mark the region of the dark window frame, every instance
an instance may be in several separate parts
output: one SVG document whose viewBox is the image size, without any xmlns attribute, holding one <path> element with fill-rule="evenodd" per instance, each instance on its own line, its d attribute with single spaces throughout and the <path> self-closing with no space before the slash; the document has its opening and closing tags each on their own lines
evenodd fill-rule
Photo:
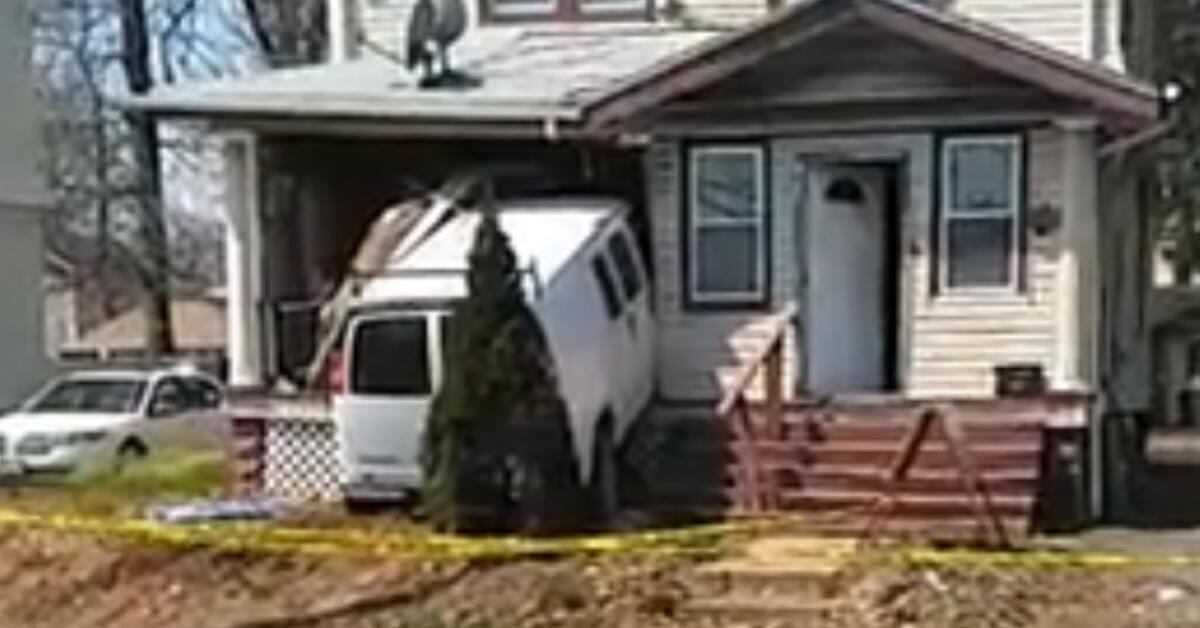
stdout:
<svg viewBox="0 0 1200 628">
<path fill-rule="evenodd" d="M 596 284 L 608 320 L 617 320 L 623 312 L 626 305 L 607 256 L 602 250 L 593 255 L 590 265 L 593 278 Z"/>
<path fill-rule="evenodd" d="M 929 292 L 931 297 L 965 295 L 1007 295 L 1020 296 L 1028 293 L 1028 215 L 1030 202 L 1031 158 L 1030 137 L 1027 129 L 1006 127 L 980 129 L 968 128 L 936 133 L 932 158 L 932 213 L 930 225 Z M 1007 286 L 953 286 L 949 285 L 949 272 L 948 241 L 945 227 L 948 219 L 946 204 L 946 148 L 948 144 L 973 139 L 1008 139 L 1016 141 L 1017 173 L 1016 207 L 1013 215 L 1014 233 L 1011 252 L 1014 276 Z"/>
<path fill-rule="evenodd" d="M 761 138 L 742 138 L 716 141 L 683 142 L 680 146 L 680 179 L 678 183 L 680 214 L 680 239 L 682 306 L 685 311 L 694 312 L 766 311 L 772 306 L 774 279 L 774 250 L 773 183 L 771 170 L 772 154 L 769 142 Z M 693 272 L 695 268 L 693 228 L 695 224 L 692 183 L 694 155 L 706 149 L 750 149 L 757 152 L 760 158 L 761 204 L 762 208 L 760 252 L 763 268 L 758 294 L 745 298 L 712 298 L 697 294 L 693 285 Z"/>
<path fill-rule="evenodd" d="M 496 0 L 478 0 L 479 14 L 483 23 L 568 22 L 624 22 L 636 20 L 650 21 L 653 16 L 653 5 L 650 0 L 628 1 L 625 6 L 587 9 L 587 0 L 546 0 L 544 9 L 503 10 Z"/>
<path fill-rule="evenodd" d="M 629 236 L 623 231 L 616 231 L 608 239 L 605 246 L 606 251 L 616 271 L 617 277 L 623 290 L 626 302 L 630 302 L 642 296 L 646 286 L 646 280 L 638 263 L 634 244 Z"/>
<path fill-rule="evenodd" d="M 431 333 L 429 317 L 423 313 L 403 316 L 382 316 L 365 318 L 355 324 L 350 341 L 350 352 L 348 356 L 350 362 L 347 385 L 348 394 L 359 396 L 396 397 L 401 398 L 417 398 L 430 396 L 435 392 L 436 384 L 434 373 L 434 357 L 431 350 Z M 401 387 L 396 387 L 389 383 L 387 387 L 377 384 L 368 386 L 363 383 L 360 370 L 369 367 L 362 361 L 361 346 L 364 328 L 377 325 L 395 325 L 399 324 L 420 324 L 420 338 L 423 342 L 423 353 L 417 364 L 424 367 L 416 384 L 406 383 Z M 414 368 L 413 373 L 419 372 Z"/>
</svg>

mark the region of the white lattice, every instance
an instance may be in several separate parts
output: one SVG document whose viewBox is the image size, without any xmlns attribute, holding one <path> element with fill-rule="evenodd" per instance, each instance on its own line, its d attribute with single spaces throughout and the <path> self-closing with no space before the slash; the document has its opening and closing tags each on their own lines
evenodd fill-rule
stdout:
<svg viewBox="0 0 1200 628">
<path fill-rule="evenodd" d="M 335 425 L 332 421 L 296 420 L 273 420 L 266 423 L 264 485 L 267 494 L 284 499 L 306 501 L 331 501 L 340 499 L 340 487 L 341 469 Z"/>
</svg>

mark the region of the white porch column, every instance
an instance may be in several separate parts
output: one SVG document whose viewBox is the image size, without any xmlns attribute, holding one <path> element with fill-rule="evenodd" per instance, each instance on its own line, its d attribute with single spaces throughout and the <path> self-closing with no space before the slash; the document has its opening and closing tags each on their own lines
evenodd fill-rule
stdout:
<svg viewBox="0 0 1200 628">
<path fill-rule="evenodd" d="M 1058 387 L 1068 389 L 1091 388 L 1095 383 L 1095 337 L 1099 312 L 1099 275 L 1097 266 L 1098 228 L 1098 202 L 1097 123 L 1093 118 L 1062 119 L 1057 123 L 1062 132 L 1062 210 L 1061 241 L 1058 269 L 1057 371 L 1055 380 Z"/>
<path fill-rule="evenodd" d="M 357 39 L 358 27 L 353 4 L 355 0 L 326 0 L 327 4 L 326 14 L 329 37 L 329 62 L 342 62 L 353 58 L 357 50 Z"/>
<path fill-rule="evenodd" d="M 229 135 L 224 138 L 222 149 L 224 165 L 223 179 L 227 215 L 225 236 L 226 248 L 227 331 L 228 335 L 229 383 L 232 387 L 254 387 L 264 384 L 261 299 L 262 291 L 262 242 L 257 142 L 253 135 Z"/>
</svg>

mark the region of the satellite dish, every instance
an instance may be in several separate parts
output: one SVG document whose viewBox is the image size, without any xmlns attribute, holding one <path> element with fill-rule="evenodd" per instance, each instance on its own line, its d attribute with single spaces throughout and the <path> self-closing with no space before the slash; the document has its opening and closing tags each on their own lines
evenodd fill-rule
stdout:
<svg viewBox="0 0 1200 628">
<path fill-rule="evenodd" d="M 449 57 L 449 49 L 465 32 L 467 25 L 467 15 L 463 0 L 417 0 L 409 18 L 406 65 L 410 71 L 421 67 L 422 76 L 420 82 L 421 87 L 434 87 L 446 84 L 461 76 L 452 70 Z"/>
</svg>

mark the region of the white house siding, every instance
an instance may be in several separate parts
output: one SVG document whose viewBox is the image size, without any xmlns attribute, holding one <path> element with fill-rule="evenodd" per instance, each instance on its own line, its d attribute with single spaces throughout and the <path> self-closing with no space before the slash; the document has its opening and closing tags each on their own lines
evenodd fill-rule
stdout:
<svg viewBox="0 0 1200 628">
<path fill-rule="evenodd" d="M 671 400 L 710 400 L 719 396 L 723 384 L 728 385 L 740 366 L 764 345 L 773 313 L 796 299 L 797 275 L 794 212 L 774 209 L 772 230 L 772 307 L 763 311 L 743 312 L 685 312 L 682 290 L 682 182 L 681 146 L 674 141 L 656 142 L 647 152 L 646 161 L 656 285 L 656 313 L 658 321 L 658 382 L 661 396 Z M 784 155 L 771 151 L 773 196 L 778 197 L 796 184 Z M 793 334 L 789 333 L 786 345 L 785 375 L 790 381 L 796 377 L 796 353 Z"/>
<path fill-rule="evenodd" d="M 46 199 L 37 169 L 39 141 L 35 116 L 36 107 L 31 84 L 32 76 L 29 63 L 31 22 L 27 13 L 27 1 L 11 1 L 0 3 L 0 92 L 3 96 L 5 114 L 0 120 L 0 273 L 0 404 L 12 403 L 28 392 L 47 374 L 49 367 L 44 349 L 42 303 L 43 252 L 40 210 Z"/>
<path fill-rule="evenodd" d="M 930 279 L 934 141 L 930 133 L 818 138 L 783 138 L 772 141 L 772 291 L 775 310 L 788 303 L 805 304 L 798 273 L 804 237 L 795 221 L 804 209 L 798 198 L 803 189 L 805 159 L 826 154 L 849 160 L 902 160 L 906 166 L 907 191 L 903 196 L 903 240 L 911 244 L 902 269 L 901 314 L 899 341 L 903 390 L 911 396 L 987 396 L 993 391 L 993 367 L 1008 363 L 1037 363 L 1054 372 L 1056 344 L 1057 236 L 1029 237 L 1027 290 L 1021 294 L 974 295 L 932 294 Z M 647 153 L 648 183 L 657 283 L 657 311 L 659 322 L 659 386 L 665 399 L 710 399 L 718 396 L 721 377 L 727 377 L 762 344 L 770 312 L 686 312 L 682 299 L 681 151 L 678 143 L 660 140 Z M 1046 129 L 1029 133 L 1029 206 L 1061 207 L 1060 176 L 1062 158 L 1057 131 Z M 785 374 L 792 379 L 801 375 L 799 341 L 792 333 L 787 346 Z"/>
<path fill-rule="evenodd" d="M 922 229 L 923 254 L 914 260 L 910 288 L 912 296 L 911 358 L 908 381 L 909 392 L 915 396 L 986 395 L 993 391 L 993 367 L 1007 363 L 1034 363 L 1043 365 L 1048 375 L 1053 372 L 1055 361 L 1057 269 L 1058 243 L 1054 234 L 1041 239 L 1029 233 L 1027 291 L 1023 294 L 975 295 L 931 294 L 929 229 Z M 1029 134 L 1029 159 L 1028 163 L 1029 207 L 1061 207 L 1061 150 L 1056 131 L 1040 130 Z"/>
<path fill-rule="evenodd" d="M 768 13 L 768 0 L 682 0 L 679 4 L 681 5 L 683 18 L 705 26 L 728 27 L 732 28 L 746 24 L 764 16 Z"/>
<path fill-rule="evenodd" d="M 980 20 L 988 22 L 1042 43 L 1085 58 L 1094 58 L 1093 38 L 1096 10 L 1093 6 L 1104 0 L 953 0 L 948 3 L 950 9 Z"/>
</svg>

